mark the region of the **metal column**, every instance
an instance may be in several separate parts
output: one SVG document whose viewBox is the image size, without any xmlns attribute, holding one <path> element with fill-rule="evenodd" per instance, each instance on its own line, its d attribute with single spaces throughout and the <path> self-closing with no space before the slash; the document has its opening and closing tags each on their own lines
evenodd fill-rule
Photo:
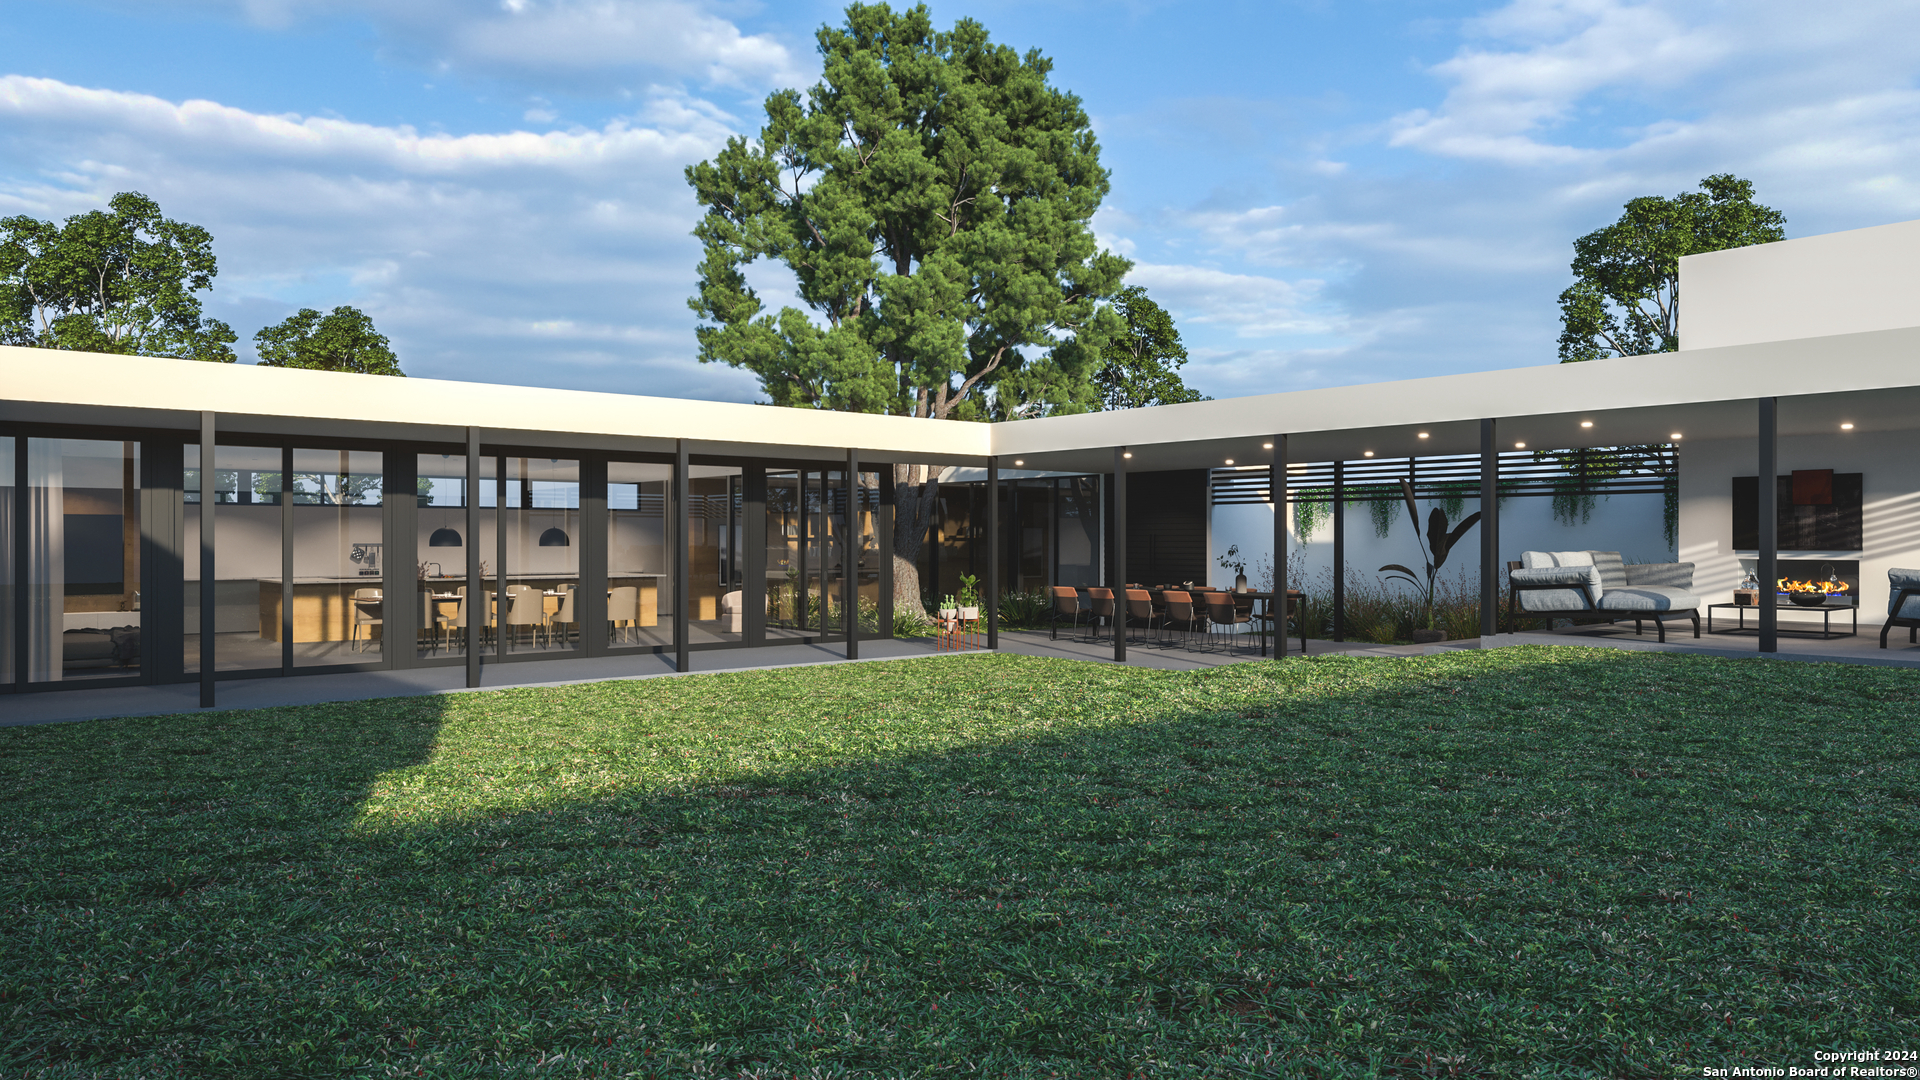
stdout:
<svg viewBox="0 0 1920 1080">
<path fill-rule="evenodd" d="M 1481 636 L 1488 639 L 1498 632 L 1498 504 L 1497 491 L 1499 464 L 1497 444 L 1497 422 L 1493 419 L 1482 419 L 1480 433 L 1481 450 L 1480 535 Z"/>
<path fill-rule="evenodd" d="M 478 688 L 481 684 L 481 642 L 489 610 L 482 580 L 480 536 L 480 436 L 478 427 L 469 427 L 467 431 L 466 474 L 464 497 L 466 516 L 466 598 L 461 607 L 465 614 L 464 640 L 467 688 Z"/>
<path fill-rule="evenodd" d="M 893 638 L 894 632 L 894 527 L 897 500 L 891 465 L 883 467 L 878 474 L 879 488 L 879 504 L 876 520 L 876 533 L 878 538 L 880 571 L 878 613 L 879 635 L 884 638 Z"/>
<path fill-rule="evenodd" d="M 1758 400 L 1758 523 L 1757 575 L 1759 583 L 1759 653 L 1778 653 L 1777 607 L 1778 603 L 1778 512 L 1777 397 L 1765 397 Z"/>
<path fill-rule="evenodd" d="M 673 483 L 672 540 L 674 575 L 673 588 L 674 610 L 672 623 L 675 643 L 676 671 L 683 672 L 690 670 L 688 609 L 691 601 L 689 543 L 690 526 L 689 491 L 689 456 L 686 440 L 680 438 L 676 443 Z"/>
<path fill-rule="evenodd" d="M 1113 471 L 1113 557 L 1114 565 L 1110 572 L 1114 602 L 1113 630 L 1114 640 L 1114 660 L 1123 664 L 1126 659 L 1126 612 L 1125 583 L 1127 556 L 1126 448 L 1117 446 L 1114 450 Z"/>
<path fill-rule="evenodd" d="M 1344 601 L 1345 569 L 1345 512 L 1344 461 L 1335 461 L 1334 467 L 1332 514 L 1333 524 L 1333 641 L 1344 641 L 1345 625 Z"/>
<path fill-rule="evenodd" d="M 850 660 L 858 658 L 858 581 L 859 559 L 863 546 L 859 532 L 859 462 L 857 449 L 848 447 L 843 484 L 845 503 L 843 516 L 842 573 L 842 617 L 846 638 L 845 657 Z"/>
<path fill-rule="evenodd" d="M 986 587 L 987 649 L 997 649 L 998 629 L 998 604 L 1000 593 L 1000 570 L 1003 542 L 999 520 L 1000 489 L 998 456 L 990 456 L 988 462 L 988 491 L 987 524 L 989 553 Z"/>
<path fill-rule="evenodd" d="M 1273 439 L 1273 455 L 1270 467 L 1270 500 L 1273 511 L 1273 599 L 1268 602 L 1272 617 L 1275 656 L 1286 656 L 1286 593 L 1288 577 L 1288 540 L 1287 518 L 1289 503 L 1287 497 L 1288 444 L 1286 435 L 1275 435 Z"/>
<path fill-rule="evenodd" d="M 216 633 L 215 504 L 217 500 L 215 463 L 216 441 L 215 413 L 208 411 L 200 414 L 200 517 L 199 521 L 200 613 L 200 708 L 212 708 L 216 702 L 215 682 L 216 660 L 215 637 Z M 282 607 L 291 605 L 292 583 L 285 580 L 282 584 Z"/>
</svg>

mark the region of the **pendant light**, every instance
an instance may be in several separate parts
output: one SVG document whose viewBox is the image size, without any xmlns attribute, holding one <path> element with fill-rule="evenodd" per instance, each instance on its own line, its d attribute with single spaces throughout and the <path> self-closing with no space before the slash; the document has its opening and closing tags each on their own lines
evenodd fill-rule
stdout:
<svg viewBox="0 0 1920 1080">
<path fill-rule="evenodd" d="M 430 536 L 427 546 L 434 547 L 462 547 L 463 543 L 460 533 L 450 527 L 443 526 L 435 530 Z"/>
<path fill-rule="evenodd" d="M 565 547 L 570 546 L 570 539 L 567 533 L 558 527 L 550 527 L 541 534 L 537 545 L 544 547 Z"/>
</svg>

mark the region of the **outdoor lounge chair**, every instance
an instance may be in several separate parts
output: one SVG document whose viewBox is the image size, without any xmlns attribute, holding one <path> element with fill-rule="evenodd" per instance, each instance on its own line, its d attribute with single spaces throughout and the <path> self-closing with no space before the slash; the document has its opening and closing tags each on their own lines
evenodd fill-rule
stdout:
<svg viewBox="0 0 1920 1080">
<path fill-rule="evenodd" d="M 1888 572 L 1889 586 L 1888 619 L 1880 634 L 1880 648 L 1887 648 L 1889 631 L 1896 626 L 1909 628 L 1909 641 L 1914 644 L 1920 633 L 1920 569 L 1891 568 Z"/>
<path fill-rule="evenodd" d="M 1654 621 L 1661 644 L 1665 642 L 1665 620 L 1681 616 L 1690 618 L 1695 639 L 1700 637 L 1699 598 L 1691 593 L 1694 563 L 1625 564 L 1617 551 L 1525 552 L 1519 563 L 1509 563 L 1508 633 L 1512 632 L 1516 616 L 1522 613 L 1550 618 L 1567 618 L 1577 622 L 1633 620 L 1637 635 L 1643 632 L 1645 619 Z"/>
</svg>

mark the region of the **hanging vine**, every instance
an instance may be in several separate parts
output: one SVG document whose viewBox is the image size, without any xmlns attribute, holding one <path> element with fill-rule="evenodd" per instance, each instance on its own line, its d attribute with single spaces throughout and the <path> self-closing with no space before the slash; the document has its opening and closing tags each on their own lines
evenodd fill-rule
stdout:
<svg viewBox="0 0 1920 1080">
<path fill-rule="evenodd" d="M 1328 488 L 1297 489 L 1289 494 L 1293 502 L 1296 530 L 1301 543 L 1306 545 L 1320 524 L 1330 520 L 1332 489 Z"/>
<path fill-rule="evenodd" d="M 1389 539 L 1393 524 L 1403 506 L 1402 497 L 1397 487 L 1388 485 L 1372 485 L 1365 488 L 1351 490 L 1349 497 L 1359 497 L 1367 499 L 1371 518 L 1376 536 L 1381 539 Z"/>
</svg>

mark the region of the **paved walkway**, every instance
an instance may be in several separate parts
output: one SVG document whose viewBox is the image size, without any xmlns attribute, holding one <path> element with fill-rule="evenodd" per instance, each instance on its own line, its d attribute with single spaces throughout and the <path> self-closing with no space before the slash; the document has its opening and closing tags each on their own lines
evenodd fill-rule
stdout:
<svg viewBox="0 0 1920 1080">
<path fill-rule="evenodd" d="M 216 696 L 219 709 L 244 709 L 421 695 L 466 692 L 464 666 L 219 681 Z M 158 715 L 199 712 L 197 683 L 171 685 L 68 690 L 0 696 L 0 726 L 138 715 Z M 482 666 L 482 690 L 571 684 L 607 680 L 677 676 L 671 654 L 645 654 L 631 656 L 532 661 Z M 762 648 L 698 651 L 691 653 L 692 674 L 844 662 L 844 644 L 771 646 Z M 861 661 L 959 655 L 936 652 L 930 640 L 861 641 Z"/>
<path fill-rule="evenodd" d="M 1697 640 L 1671 626 L 1665 646 L 1650 633 L 1636 637 L 1631 627 L 1600 625 L 1428 645 L 1385 646 L 1362 642 L 1307 641 L 1309 658 L 1331 655 L 1398 657 L 1432 655 L 1455 650 L 1529 645 L 1576 645 L 1747 658 L 1759 657 L 1753 635 L 1712 634 Z M 218 687 L 218 708 L 239 709 L 464 692 L 465 667 L 222 681 Z M 198 713 L 198 684 L 178 685 L 89 689 L 0 696 L 0 726 L 68 721 L 117 716 Z M 495 664 L 483 668 L 482 689 L 562 685 L 610 680 L 677 676 L 670 654 Z M 1828 662 L 1920 668 L 1920 645 L 1911 645 L 1898 632 L 1883 652 L 1878 647 L 1878 620 L 1855 636 L 1828 640 L 1782 635 L 1778 660 Z M 843 645 L 783 645 L 697 652 L 691 655 L 694 674 L 846 662 Z M 1001 633 L 1001 650 L 1019 655 L 1112 663 L 1111 639 L 1092 642 L 1068 633 L 1054 639 L 1047 631 L 1010 631 Z M 1132 644 L 1127 652 L 1128 665 L 1168 670 L 1195 670 L 1262 659 L 1257 647 L 1207 650 Z M 981 652 L 937 652 L 929 639 L 861 642 L 861 662 L 908 658 L 963 657 Z"/>
</svg>

